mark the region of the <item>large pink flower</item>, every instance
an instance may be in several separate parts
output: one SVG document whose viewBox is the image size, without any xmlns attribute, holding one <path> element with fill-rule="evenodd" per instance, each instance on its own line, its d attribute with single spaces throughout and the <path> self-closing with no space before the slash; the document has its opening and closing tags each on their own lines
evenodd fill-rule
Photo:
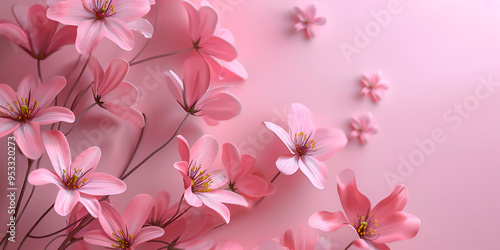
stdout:
<svg viewBox="0 0 500 250">
<path fill-rule="evenodd" d="M 102 203 L 102 212 L 98 219 L 103 229 L 90 231 L 84 235 L 84 239 L 87 243 L 115 249 L 115 248 L 132 250 L 139 245 L 150 240 L 160 237 L 164 234 L 164 230 L 156 226 L 151 226 L 143 227 L 144 224 L 153 206 L 154 200 L 150 195 L 141 194 L 134 197 L 127 206 L 123 215 L 118 210 L 108 203 Z"/>
<path fill-rule="evenodd" d="M 132 29 L 140 30 L 147 38 L 151 37 L 153 27 L 146 19 L 141 18 L 148 13 L 150 9 L 150 4 L 148 0 L 62 0 L 49 6 L 47 13 L 47 17 L 51 19 L 67 25 L 78 26 L 75 46 L 78 52 L 84 54 L 90 54 L 102 38 L 106 37 L 115 43 L 124 50 L 131 50 L 134 46 L 135 41 Z"/>
<path fill-rule="evenodd" d="M 139 93 L 137 88 L 129 82 L 122 82 L 129 70 L 129 64 L 122 59 L 116 59 L 111 62 L 105 72 L 100 64 L 93 56 L 89 61 L 89 68 L 92 72 L 94 77 L 94 81 L 92 85 L 92 90 L 95 101 L 98 105 L 119 117 L 139 127 L 144 127 L 145 123 L 143 115 L 137 110 L 131 106 L 135 104 L 138 98 Z"/>
<path fill-rule="evenodd" d="M 382 95 L 383 91 L 387 90 L 389 88 L 387 82 L 381 79 L 381 72 L 377 72 L 369 75 L 362 75 L 362 79 L 361 81 L 362 87 L 361 94 L 364 96 L 369 95 L 371 99 L 375 102 L 377 102 L 381 100 Z"/>
<path fill-rule="evenodd" d="M 55 211 L 60 215 L 65 216 L 69 214 L 78 202 L 82 203 L 93 217 L 98 217 L 101 211 L 101 206 L 96 196 L 120 194 L 126 190 L 126 186 L 124 182 L 108 174 L 94 172 L 100 159 L 101 153 L 100 149 L 94 146 L 84 151 L 72 162 L 68 143 L 64 135 L 58 130 L 43 132 L 43 139 L 47 153 L 56 173 L 45 169 L 38 169 L 29 174 L 28 181 L 33 185 L 43 185 L 51 183 L 59 186 L 59 191 L 54 206 Z"/>
<path fill-rule="evenodd" d="M 391 242 L 404 240 L 412 238 L 417 234 L 420 226 L 420 221 L 416 216 L 402 211 L 407 202 L 408 196 L 407 188 L 403 185 L 396 186 L 391 194 L 372 208 L 369 199 L 359 192 L 356 184 L 354 172 L 350 169 L 345 169 L 337 177 L 338 182 L 337 186 L 341 202 L 345 215 L 340 211 L 332 213 L 325 211 L 321 211 L 312 215 L 309 220 L 309 226 L 325 231 L 330 232 L 334 231 L 343 226 L 350 225 L 357 232 L 360 239 L 355 241 L 354 245 L 359 246 L 368 246 L 364 241 L 368 241 L 378 249 L 390 249 L 384 244 Z"/>
<path fill-rule="evenodd" d="M 352 120 L 350 125 L 351 127 L 351 132 L 349 136 L 350 139 L 358 138 L 359 142 L 363 145 L 367 143 L 370 136 L 376 134 L 378 131 L 377 127 L 374 125 L 373 121 L 373 117 L 372 113 L 369 112 L 358 116 L 354 116 Z"/>
<path fill-rule="evenodd" d="M 295 26 L 296 31 L 304 30 L 307 38 L 314 38 L 315 34 L 313 30 L 313 25 L 321 26 L 325 24 L 326 22 L 326 18 L 322 17 L 316 17 L 316 5 L 312 4 L 304 11 L 297 7 L 294 7 L 295 14 L 296 16 L 297 22 Z"/>
<path fill-rule="evenodd" d="M 296 172 L 299 168 L 307 176 L 314 186 L 320 189 L 324 188 L 326 184 L 328 171 L 325 164 L 321 161 L 327 160 L 346 145 L 347 139 L 343 131 L 336 128 L 325 128 L 315 129 L 310 110 L 305 106 L 298 103 L 293 103 L 289 111 L 288 116 L 289 133 L 282 128 L 275 124 L 270 122 L 264 122 L 265 126 L 276 134 L 288 148 L 291 153 L 280 157 L 276 160 L 276 165 L 280 172 L 286 175 L 290 175 Z"/>
<path fill-rule="evenodd" d="M 73 113 L 69 109 L 62 107 L 48 107 L 57 94 L 64 88 L 66 81 L 64 77 L 56 77 L 42 84 L 40 83 L 39 79 L 29 75 L 20 82 L 17 93 L 8 85 L 4 84 L 0 84 L 0 138 L 12 132 L 21 150 L 28 158 L 35 159 L 39 158 L 44 152 L 40 129 L 40 125 L 46 125 L 62 121 L 70 123 L 74 122 L 75 118 Z"/>
<path fill-rule="evenodd" d="M 58 29 L 59 23 L 47 18 L 46 14 L 47 8 L 39 4 L 36 4 L 29 7 L 27 13 L 19 13 L 21 9 L 25 10 L 20 5 L 13 8 L 15 17 L 20 27 L 6 21 L 0 21 L 0 34 L 14 43 L 24 50 L 35 59 L 42 60 L 46 58 L 63 46 L 75 43 L 76 33 L 76 28 L 69 26 L 64 26 Z"/>
<path fill-rule="evenodd" d="M 179 145 L 178 148 L 182 161 L 174 163 L 174 167 L 179 170 L 183 177 L 185 190 L 184 197 L 188 204 L 195 207 L 201 207 L 203 204 L 220 214 L 228 224 L 230 220 L 230 211 L 223 203 L 237 204 L 243 206 L 248 206 L 247 201 L 240 195 L 227 190 L 218 190 L 216 189 L 226 184 L 227 180 L 223 175 L 221 170 L 207 170 L 212 164 L 215 159 L 218 152 L 218 144 L 215 138 L 209 135 L 204 135 L 195 143 L 190 151 L 189 145 L 183 136 L 178 136 Z"/>
</svg>

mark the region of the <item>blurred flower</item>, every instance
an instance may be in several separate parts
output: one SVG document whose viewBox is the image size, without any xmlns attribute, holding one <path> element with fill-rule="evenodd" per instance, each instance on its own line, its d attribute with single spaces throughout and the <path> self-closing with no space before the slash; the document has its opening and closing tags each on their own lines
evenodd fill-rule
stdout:
<svg viewBox="0 0 500 250">
<path fill-rule="evenodd" d="M 296 172 L 299 168 L 307 176 L 314 186 L 320 189 L 324 188 L 326 184 L 328 171 L 325 164 L 321 161 L 327 160 L 346 145 L 347 139 L 343 131 L 336 128 L 325 128 L 315 129 L 310 110 L 305 106 L 298 103 L 293 103 L 289 111 L 288 116 L 289 133 L 282 128 L 271 122 L 264 122 L 265 126 L 276 134 L 289 149 L 290 154 L 284 156 L 280 156 L 276 161 L 276 165 L 280 172 L 286 175 L 290 175 Z"/>
<path fill-rule="evenodd" d="M 364 96 L 369 95 L 374 102 L 377 102 L 381 100 L 381 96 L 382 92 L 388 89 L 388 84 L 385 80 L 381 80 L 381 75 L 380 71 L 370 75 L 362 75 L 362 79 L 361 82 L 363 87 L 361 91 L 362 95 Z"/>
<path fill-rule="evenodd" d="M 304 30 L 307 38 L 314 38 L 315 34 L 313 30 L 313 25 L 321 26 L 325 24 L 326 24 L 326 18 L 322 17 L 316 17 L 316 7 L 314 4 L 310 4 L 305 11 L 303 11 L 299 8 L 298 7 L 294 7 L 295 14 L 297 21 L 297 22 L 294 27 L 296 31 Z"/>
<path fill-rule="evenodd" d="M 185 138 L 179 135 L 178 138 L 179 143 L 178 150 L 182 161 L 174 163 L 174 167 L 179 170 L 183 177 L 185 190 L 184 197 L 188 204 L 195 207 L 201 207 L 203 204 L 220 214 L 227 224 L 230 220 L 230 211 L 223 203 L 237 204 L 243 206 L 248 206 L 247 201 L 240 195 L 227 190 L 219 190 L 215 189 L 225 185 L 227 181 L 223 175 L 221 170 L 207 170 L 211 165 L 215 159 L 218 152 L 218 144 L 216 140 L 213 136 L 207 135 L 202 136 L 194 145 L 191 150 Z"/>
<path fill-rule="evenodd" d="M 111 248 L 127 249 L 132 250 L 140 244 L 162 236 L 165 232 L 162 228 L 155 226 L 142 227 L 149 215 L 154 203 L 153 198 L 149 195 L 141 194 L 134 197 L 127 206 L 123 215 L 118 210 L 108 203 L 102 202 L 102 212 L 98 219 L 103 229 L 89 231 L 85 234 L 84 239 L 86 243 Z"/>
<path fill-rule="evenodd" d="M 210 249 L 214 244 L 213 240 L 204 238 L 202 237 L 213 229 L 218 224 L 216 219 L 212 215 L 204 214 L 197 214 L 199 215 L 190 216 L 189 219 L 182 219 L 178 221 L 177 226 L 175 233 L 170 233 L 177 236 L 179 232 L 182 232 L 178 238 L 173 241 L 169 246 L 172 249 L 201 250 Z"/>
<path fill-rule="evenodd" d="M 128 51 L 132 49 L 135 43 L 134 36 L 132 29 L 137 30 L 144 34 L 148 38 L 152 37 L 153 27 L 147 20 L 142 17 L 148 13 L 150 9 L 150 2 L 147 0 L 122 0 L 118 1 L 106 0 L 63 0 L 61 1 L 56 1 L 50 5 L 47 11 L 47 17 L 51 19 L 62 23 L 66 25 L 78 26 L 75 46 L 78 52 L 82 54 L 90 54 L 104 36 L 106 37 L 123 49 Z"/>
<path fill-rule="evenodd" d="M 101 206 L 96 196 L 112 195 L 122 193 L 126 190 L 126 186 L 124 182 L 108 174 L 102 173 L 95 173 L 94 171 L 99 161 L 101 154 L 100 149 L 96 146 L 89 148 L 83 152 L 72 162 L 71 159 L 70 150 L 66 137 L 59 131 L 56 130 L 43 133 L 43 140 L 47 153 L 56 173 L 45 169 L 38 169 L 29 174 L 28 181 L 33 185 L 43 185 L 51 183 L 59 186 L 59 191 L 54 206 L 55 211 L 62 216 L 68 215 L 78 202 L 82 203 L 93 217 L 99 217 L 101 210 Z"/>
<path fill-rule="evenodd" d="M 46 125 L 62 121 L 70 123 L 74 122 L 75 118 L 73 113 L 69 109 L 62 107 L 48 107 L 57 94 L 64 88 L 66 81 L 64 77 L 55 77 L 45 83 L 41 84 L 38 78 L 28 75 L 19 84 L 17 93 L 8 85 L 4 84 L 0 84 L 0 138 L 12 132 L 20 149 L 28 158 L 37 159 L 42 155 L 44 151 L 42 139 L 40 131 L 40 125 Z"/>
<path fill-rule="evenodd" d="M 370 242 L 377 249 L 388 249 L 385 243 L 404 240 L 412 238 L 417 234 L 420 226 L 420 221 L 416 216 L 401 211 L 407 203 L 408 195 L 407 188 L 403 185 L 396 186 L 391 194 L 372 208 L 369 200 L 362 194 L 359 191 L 356 184 L 354 173 L 351 169 L 345 169 L 337 177 L 338 182 L 337 187 L 342 206 L 344 209 L 345 215 L 340 211 L 332 213 L 325 211 L 321 211 L 312 215 L 309 219 L 309 225 L 314 228 L 329 232 L 334 231 L 343 226 L 350 225 L 357 233 L 360 239 L 356 241 L 352 244 L 363 249 L 369 246 L 364 241 Z"/>
<path fill-rule="evenodd" d="M 170 199 L 168 192 L 164 191 L 160 191 L 155 198 L 155 202 L 150 214 L 147 220 L 146 221 L 146 225 L 159 226 L 160 226 L 166 223 L 175 214 L 176 208 L 174 207 L 169 207 L 169 203 Z"/>
<path fill-rule="evenodd" d="M 136 103 L 139 94 L 137 88 L 133 85 L 127 82 L 122 82 L 129 70 L 129 66 L 127 62 L 122 59 L 116 59 L 111 62 L 105 72 L 104 72 L 102 67 L 94 57 L 91 57 L 89 61 L 89 69 L 93 72 L 94 81 L 92 85 L 92 90 L 95 101 L 99 106 L 107 110 L 120 118 L 125 120 L 139 127 L 144 127 L 145 123 L 143 115 L 137 110 L 131 107 Z"/>
<path fill-rule="evenodd" d="M 349 136 L 350 139 L 358 138 L 359 142 L 363 145 L 366 144 L 370 136 L 376 134 L 378 131 L 372 120 L 373 115 L 369 112 L 365 114 L 363 114 L 353 118 L 350 125 L 351 125 L 351 130 L 352 130 Z"/>
</svg>

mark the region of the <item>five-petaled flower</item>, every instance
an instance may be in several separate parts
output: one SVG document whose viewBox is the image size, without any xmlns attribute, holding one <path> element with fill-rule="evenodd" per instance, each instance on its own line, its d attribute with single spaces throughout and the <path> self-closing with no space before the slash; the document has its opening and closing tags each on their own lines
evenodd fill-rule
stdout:
<svg viewBox="0 0 500 250">
<path fill-rule="evenodd" d="M 101 212 L 101 205 L 97 199 L 98 196 L 120 194 L 126 190 L 126 186 L 124 182 L 108 174 L 94 172 L 100 159 L 101 153 L 100 149 L 95 146 L 89 148 L 83 152 L 72 162 L 68 142 L 64 135 L 58 130 L 43 132 L 43 140 L 47 153 L 56 173 L 43 168 L 33 171 L 28 177 L 28 181 L 33 185 L 43 185 L 51 183 L 59 186 L 59 191 L 54 206 L 55 211 L 62 216 L 67 216 L 79 201 L 84 206 L 93 217 L 98 217 Z"/>
<path fill-rule="evenodd" d="M 350 125 L 351 129 L 351 132 L 349 136 L 350 139 L 358 138 L 359 142 L 363 145 L 366 144 L 370 136 L 376 134 L 378 131 L 377 127 L 374 124 L 372 119 L 373 115 L 369 112 L 355 117 L 353 117 Z"/>
<path fill-rule="evenodd" d="M 382 96 L 382 92 L 388 89 L 388 83 L 385 81 L 381 79 L 381 72 L 377 72 L 370 75 L 362 75 L 362 81 L 361 79 L 362 87 L 361 94 L 364 96 L 369 95 L 371 99 L 375 102 L 376 102 L 380 101 Z"/>
<path fill-rule="evenodd" d="M 353 241 L 354 246 L 368 248 L 366 241 L 370 242 L 377 249 L 388 249 L 385 243 L 404 240 L 412 238 L 417 234 L 420 226 L 420 220 L 414 215 L 402 211 L 407 202 L 408 196 L 407 188 L 403 185 L 396 186 L 391 194 L 372 208 L 370 202 L 367 197 L 360 193 L 356 184 L 354 173 L 351 169 L 344 169 L 337 177 L 337 186 L 340 199 L 345 215 L 340 211 L 332 213 L 325 211 L 321 211 L 312 215 L 309 220 L 309 225 L 314 228 L 329 232 L 334 231 L 343 226 L 350 225 L 357 233 L 360 239 Z"/>
<path fill-rule="evenodd" d="M 289 111 L 288 116 L 289 133 L 282 128 L 275 124 L 270 122 L 264 122 L 265 126 L 276 134 L 288 148 L 290 153 L 277 159 L 276 165 L 280 172 L 286 175 L 290 175 L 296 172 L 299 168 L 307 176 L 314 186 L 320 189 L 324 188 L 326 184 L 328 171 L 325 164 L 321 161 L 327 160 L 346 145 L 347 139 L 343 131 L 336 128 L 325 128 L 315 129 L 310 110 L 305 106 L 298 103 L 293 103 Z"/>
<path fill-rule="evenodd" d="M 313 3 L 304 11 L 297 7 L 294 7 L 295 17 L 296 15 L 297 22 L 294 27 L 296 31 L 304 30 L 306 37 L 310 39 L 315 37 L 315 34 L 313 30 L 313 25 L 317 25 L 320 26 L 326 24 L 326 18 L 322 17 L 316 17 L 316 7 Z"/>
</svg>

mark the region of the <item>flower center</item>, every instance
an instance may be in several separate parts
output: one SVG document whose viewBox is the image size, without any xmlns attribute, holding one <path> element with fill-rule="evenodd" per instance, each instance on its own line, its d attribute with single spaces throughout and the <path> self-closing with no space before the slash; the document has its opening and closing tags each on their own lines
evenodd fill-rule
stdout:
<svg viewBox="0 0 500 250">
<path fill-rule="evenodd" d="M 35 116 L 40 110 L 38 101 L 32 100 L 31 97 L 31 91 L 28 98 L 23 98 L 19 101 L 12 101 L 12 103 L 6 103 L 7 107 L 1 107 L 7 111 L 5 112 L 0 112 L 5 114 L 0 114 L 0 117 L 9 117 L 13 119 L 21 122 L 25 122 L 29 120 Z"/>
<path fill-rule="evenodd" d="M 201 164 L 197 166 L 194 164 L 190 167 L 188 175 L 192 180 L 191 187 L 192 185 L 192 191 L 195 192 L 208 192 L 212 189 L 210 187 L 213 181 L 210 177 L 210 174 L 205 174 L 206 170 L 204 170 L 200 171 L 201 167 Z"/>
<path fill-rule="evenodd" d="M 123 230 L 119 230 L 119 235 L 113 232 L 113 237 L 114 237 L 117 244 L 118 245 L 112 244 L 110 245 L 114 248 L 121 249 L 129 249 L 133 240 L 134 237 L 133 236 L 129 234 L 125 234 Z"/>
<path fill-rule="evenodd" d="M 310 138 L 312 136 L 306 134 L 302 132 L 298 133 L 300 134 L 295 133 L 294 136 L 293 141 L 295 145 L 295 147 L 296 153 L 300 156 L 307 155 L 305 154 L 309 151 L 313 151 L 312 152 L 316 151 L 315 144 L 314 140 Z"/>
<path fill-rule="evenodd" d="M 63 171 L 63 181 L 69 190 L 70 189 L 77 189 L 85 185 L 87 181 L 87 177 L 83 177 L 90 171 L 90 168 L 87 172 L 82 172 L 82 169 L 76 169 L 72 174 L 71 169 L 68 173 L 64 168 Z"/>
<path fill-rule="evenodd" d="M 113 0 L 104 0 L 106 1 L 100 0 L 94 0 L 94 1 L 90 3 L 91 12 L 94 14 L 95 19 L 100 20 L 102 20 L 115 14 L 114 7 L 115 6 L 111 4 Z"/>
<path fill-rule="evenodd" d="M 358 234 L 361 238 L 376 237 L 377 235 L 375 228 L 379 225 L 377 225 L 377 221 L 378 220 L 374 219 L 373 215 L 361 215 L 363 216 L 357 218 L 355 222 L 349 224 L 352 226 L 356 229 Z"/>
</svg>

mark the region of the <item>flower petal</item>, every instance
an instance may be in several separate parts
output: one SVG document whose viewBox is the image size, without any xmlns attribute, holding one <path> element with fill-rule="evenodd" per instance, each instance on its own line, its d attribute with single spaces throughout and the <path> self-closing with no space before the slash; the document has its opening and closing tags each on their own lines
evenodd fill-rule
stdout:
<svg viewBox="0 0 500 250">
<path fill-rule="evenodd" d="M 44 148 L 40 132 L 40 127 L 38 123 L 32 121 L 27 123 L 21 123 L 17 129 L 12 132 L 16 140 L 19 147 L 25 156 L 31 159 L 37 159 L 44 153 Z"/>
<path fill-rule="evenodd" d="M 324 163 L 317 160 L 313 157 L 304 156 L 299 158 L 298 163 L 300 170 L 305 174 L 315 187 L 320 189 L 324 189 L 326 185 L 327 179 L 328 171 Z"/>
<path fill-rule="evenodd" d="M 176 73 L 171 70 L 168 70 L 170 71 L 164 73 L 168 76 L 167 79 L 167 86 L 169 90 L 169 91 L 179 104 L 184 105 L 183 92 L 183 81 L 178 77 Z"/>
<path fill-rule="evenodd" d="M 9 134 L 14 131 L 19 127 L 20 123 L 16 121 L 9 118 L 0 117 L 0 138 L 4 136 Z"/>
<path fill-rule="evenodd" d="M 298 160 L 298 156 L 291 154 L 293 155 L 281 156 L 276 160 L 276 165 L 279 171 L 285 175 L 289 175 L 293 174 L 297 171 L 299 167 Z"/>
<path fill-rule="evenodd" d="M 210 83 L 210 71 L 208 66 L 201 58 L 197 57 L 189 57 L 185 62 L 183 66 L 183 72 L 185 97 L 185 101 L 189 108 L 191 107 L 202 98 L 202 96 L 206 93 Z"/>
<path fill-rule="evenodd" d="M 104 25 L 102 21 L 96 20 L 86 20 L 78 25 L 77 31 L 77 35 L 75 45 L 78 52 L 82 54 L 91 54 L 92 50 L 97 46 L 104 36 Z"/>
<path fill-rule="evenodd" d="M 197 165 L 201 165 L 202 169 L 206 169 L 211 166 L 217 155 L 218 151 L 218 143 L 214 136 L 208 135 L 204 135 L 194 144 L 191 150 L 191 158 L 195 163 Z"/>
<path fill-rule="evenodd" d="M 11 103 L 13 101 L 17 101 L 17 95 L 16 93 L 9 85 L 5 84 L 0 84 L 0 106 L 4 106 L 5 107 L 7 103 Z"/>
<path fill-rule="evenodd" d="M 244 67 L 239 61 L 235 59 L 229 62 L 227 61 L 221 60 L 217 58 L 212 58 L 225 69 L 231 72 L 237 76 L 244 80 L 248 79 L 248 73 Z M 221 72 L 223 73 L 219 76 L 220 79 L 224 79 L 225 75 L 226 75 L 225 72 Z"/>
<path fill-rule="evenodd" d="M 135 104 L 138 98 L 139 93 L 137 87 L 127 82 L 122 82 L 111 91 L 106 94 L 101 100 L 105 103 L 111 103 L 122 106 L 127 106 L 129 107 Z"/>
<path fill-rule="evenodd" d="M 275 191 L 272 184 L 270 184 L 262 178 L 258 176 L 252 175 L 248 175 L 240 180 L 239 182 L 236 182 L 235 188 L 237 188 L 237 192 L 242 193 L 251 197 L 259 197 L 266 196 L 271 194 Z"/>
<path fill-rule="evenodd" d="M 264 125 L 278 136 L 281 140 L 287 147 L 292 154 L 295 153 L 295 146 L 290 137 L 290 134 L 285 131 L 284 129 L 277 125 L 273 123 L 269 122 L 263 122 Z"/>
<path fill-rule="evenodd" d="M 208 6 L 203 6 L 198 9 L 199 16 L 199 31 L 198 29 L 199 37 L 201 42 L 204 43 L 205 39 L 210 38 L 213 34 L 215 30 L 217 24 L 218 18 L 218 16 L 214 9 Z"/>
<path fill-rule="evenodd" d="M 114 5 L 115 14 L 113 14 L 113 18 L 119 19 L 126 23 L 130 22 L 142 17 L 147 14 L 150 10 L 150 5 L 149 1 L 143 0 L 122 0 Z"/>
<path fill-rule="evenodd" d="M 40 108 L 44 108 L 52 102 L 52 101 L 66 85 L 66 79 L 61 76 L 57 76 L 52 78 L 48 81 L 44 83 L 39 85 L 34 89 L 32 91 L 32 99 L 38 101 L 39 105 Z"/>
<path fill-rule="evenodd" d="M 101 230 L 91 230 L 84 235 L 84 241 L 89 244 L 101 246 L 110 248 L 114 244 L 117 242 L 109 238 L 111 236 L 107 236 L 105 231 Z"/>
<path fill-rule="evenodd" d="M 200 49 L 197 50 L 201 53 L 204 53 L 220 59 L 229 62 L 233 60 L 237 57 L 237 52 L 233 45 L 219 37 L 215 36 L 212 36 L 199 45 Z"/>
<path fill-rule="evenodd" d="M 91 175 L 94 171 L 100 159 L 101 155 L 101 151 L 99 147 L 95 146 L 94 146 L 87 149 L 77 156 L 71 166 L 72 169 L 81 169 L 82 173 L 87 173 L 87 175 Z"/>
<path fill-rule="evenodd" d="M 312 155 L 319 161 L 324 161 L 330 158 L 334 155 L 339 151 L 344 148 L 348 140 L 345 134 L 342 130 L 335 128 L 320 128 L 315 131 L 313 135 L 314 140 L 316 143 L 316 151 L 314 151 Z"/>
<path fill-rule="evenodd" d="M 314 125 L 312 119 L 312 115 L 310 111 L 307 107 L 302 104 L 298 103 L 293 103 L 290 108 L 288 115 L 288 124 L 292 132 L 297 133 L 303 132 L 308 135 L 312 134 L 314 130 Z"/>
<path fill-rule="evenodd" d="M 178 141 L 178 151 L 182 161 L 189 162 L 190 160 L 190 154 L 189 145 L 187 141 L 182 135 L 178 135 L 177 137 Z"/>
<path fill-rule="evenodd" d="M 49 107 L 39 112 L 32 120 L 40 124 L 41 125 L 47 125 L 58 122 L 62 121 L 63 122 L 72 123 L 75 121 L 75 117 L 72 111 L 64 107 L 60 107 L 59 106 L 55 107 Z"/>
<path fill-rule="evenodd" d="M 88 181 L 85 185 L 78 189 L 78 191 L 91 195 L 100 196 L 109 195 L 113 195 L 123 193 L 127 188 L 125 183 L 119 179 L 115 177 L 108 174 L 102 173 L 93 173 L 90 177 Z"/>
<path fill-rule="evenodd" d="M 118 105 L 113 103 L 105 103 L 104 102 L 103 107 L 111 113 L 115 115 L 119 118 L 128 122 L 140 128 L 144 127 L 145 126 L 145 122 L 144 117 L 141 112 L 140 112 L 134 108 L 127 106 Z"/>
<path fill-rule="evenodd" d="M 185 190 L 184 194 L 184 198 L 188 204 L 194 207 L 198 207 L 202 206 L 202 202 L 199 197 L 192 192 L 192 187 L 190 186 Z"/>
<path fill-rule="evenodd" d="M 88 67 L 90 71 L 91 71 L 93 76 L 93 80 L 92 89 L 94 97 L 98 95 L 103 95 L 100 92 L 101 87 L 103 83 L 104 75 L 104 71 L 101 65 L 97 59 L 95 57 L 91 56 L 89 59 L 88 63 Z"/>
<path fill-rule="evenodd" d="M 209 98 L 205 99 L 200 105 L 200 109 L 203 110 L 198 114 L 201 115 L 206 116 L 212 119 L 219 120 L 227 120 L 231 119 L 235 117 L 241 113 L 242 106 L 239 100 L 234 96 L 228 93 L 224 92 L 220 92 L 218 93 L 212 94 Z"/>
<path fill-rule="evenodd" d="M 345 213 L 349 221 L 354 221 L 359 216 L 363 215 L 367 215 L 370 211 L 371 206 L 370 202 L 367 197 L 360 193 L 357 187 L 355 178 L 354 171 L 350 169 L 346 169 L 338 174 L 337 179 L 337 187 L 339 195 L 340 200 Z"/>
<path fill-rule="evenodd" d="M 126 226 L 120 213 L 117 209 L 107 202 L 102 202 L 101 205 L 101 213 L 99 217 L 98 218 L 101 225 L 104 231 L 109 237 L 113 237 L 113 233 L 118 233 L 120 229 L 121 230 L 125 230 Z"/>
<path fill-rule="evenodd" d="M 192 180 L 188 177 L 188 172 L 189 164 L 185 161 L 181 161 L 179 162 L 175 162 L 173 167 L 180 171 L 183 178 L 184 184 L 184 188 L 186 188 L 191 185 Z"/>
<path fill-rule="evenodd" d="M 98 218 L 101 212 L 101 207 L 99 202 L 95 197 L 83 195 L 80 195 L 80 203 L 82 203 L 87 210 L 94 218 Z"/>
<path fill-rule="evenodd" d="M 103 30 L 105 38 L 106 37 L 115 43 L 121 48 L 127 51 L 131 51 L 134 46 L 135 42 L 133 33 L 126 23 L 121 20 L 113 18 L 107 18 L 102 22 L 105 28 Z"/>
<path fill-rule="evenodd" d="M 58 176 L 61 177 L 63 176 L 63 170 L 68 170 L 71 165 L 72 160 L 71 159 L 71 155 L 69 145 L 65 136 L 60 131 L 54 130 L 52 131 L 47 131 L 42 134 L 43 142 L 49 158 Z"/>
<path fill-rule="evenodd" d="M 414 237 L 418 233 L 420 225 L 420 220 L 414 215 L 405 212 L 396 212 L 379 220 L 378 221 L 377 233 L 380 236 L 372 241 L 374 242 L 379 243 L 386 243 L 410 239 Z"/>
<path fill-rule="evenodd" d="M 401 211 L 406 205 L 408 198 L 408 191 L 405 185 L 397 185 L 394 189 L 390 195 L 381 201 L 373 208 L 371 213 L 379 220 L 388 216 L 395 212 Z"/>
<path fill-rule="evenodd" d="M 42 168 L 35 170 L 29 174 L 28 179 L 29 183 L 33 185 L 43 185 L 51 183 L 60 186 L 62 186 L 62 182 L 58 175 L 54 173 L 53 172 L 43 168 Z"/>
<path fill-rule="evenodd" d="M 79 192 L 71 190 L 69 190 L 61 188 L 58 193 L 54 206 L 54 209 L 59 215 L 64 216 L 68 215 L 74 207 L 78 202 L 80 198 L 80 196 Z"/>
<path fill-rule="evenodd" d="M 241 156 L 241 166 L 237 175 L 234 180 L 237 181 L 253 173 L 254 170 L 256 165 L 256 159 L 254 156 L 246 154 L 245 154 Z"/>
<path fill-rule="evenodd" d="M 205 205 L 216 212 L 225 220 L 226 224 L 229 223 L 230 219 L 230 212 L 228 208 L 223 204 L 220 201 L 212 199 L 208 197 L 206 197 L 208 193 L 203 193 L 198 196 Z"/>
<path fill-rule="evenodd" d="M 200 37 L 200 17 L 198 12 L 194 6 L 189 2 L 185 1 L 182 2 L 182 3 L 188 15 L 189 24 L 189 28 L 191 36 L 192 41 L 197 41 Z"/>
<path fill-rule="evenodd" d="M 129 29 L 139 31 L 144 37 L 149 39 L 150 38 L 152 37 L 154 30 L 153 26 L 151 24 L 147 19 L 143 18 L 139 18 L 137 19 L 126 23 Z"/>
<path fill-rule="evenodd" d="M 141 228 L 138 232 L 134 237 L 134 240 L 133 245 L 136 246 L 147 241 L 161 237 L 165 233 L 163 229 L 159 227 L 155 226 L 149 226 L 147 227 Z"/>
<path fill-rule="evenodd" d="M 314 214 L 309 218 L 308 223 L 311 227 L 327 232 L 332 232 L 342 227 L 343 226 L 350 224 L 349 223 L 344 215 L 341 211 L 333 212 L 321 211 Z"/>
<path fill-rule="evenodd" d="M 109 93 L 116 89 L 120 87 L 123 88 L 127 87 L 130 88 L 134 87 L 137 93 L 138 91 L 136 87 L 129 83 L 127 83 L 133 87 L 127 86 L 123 86 L 124 83 L 122 82 L 129 70 L 129 66 L 128 62 L 122 59 L 115 59 L 110 63 L 103 76 L 101 85 L 98 90 L 98 94 L 105 96 Z M 135 102 L 137 98 L 130 98 L 134 100 L 131 105 Z M 128 89 L 127 90 L 133 91 L 135 90 Z"/>
<path fill-rule="evenodd" d="M 84 21 L 87 20 L 95 19 L 93 14 L 85 9 L 83 5 L 81 0 L 69 0 L 65 1 L 60 1 L 50 6 L 47 11 L 47 18 L 63 23 L 61 24 L 77 26 Z"/>
<path fill-rule="evenodd" d="M 127 206 L 123 217 L 124 221 L 127 226 L 129 233 L 135 236 L 144 224 L 148 217 L 154 204 L 154 199 L 149 195 L 145 194 L 141 194 L 134 197 Z"/>
<path fill-rule="evenodd" d="M 51 42 L 47 48 L 45 54 L 48 55 L 52 54 L 63 46 L 67 45 L 74 44 L 76 40 L 77 28 L 73 26 L 64 26 L 57 31 Z"/>
<path fill-rule="evenodd" d="M 24 30 L 23 30 L 17 26 L 11 23 L 5 22 L 1 21 L 3 22 L 0 22 L 0 35 L 6 38 L 20 47 L 25 50 L 30 51 L 30 48 L 28 39 L 26 34 Z"/>
<path fill-rule="evenodd" d="M 352 245 L 353 246 L 360 249 L 370 249 L 370 248 L 369 244 L 364 240 L 362 239 L 358 239 L 354 241 Z M 383 249 L 377 248 L 375 249 L 380 250 L 381 250 Z"/>
</svg>

